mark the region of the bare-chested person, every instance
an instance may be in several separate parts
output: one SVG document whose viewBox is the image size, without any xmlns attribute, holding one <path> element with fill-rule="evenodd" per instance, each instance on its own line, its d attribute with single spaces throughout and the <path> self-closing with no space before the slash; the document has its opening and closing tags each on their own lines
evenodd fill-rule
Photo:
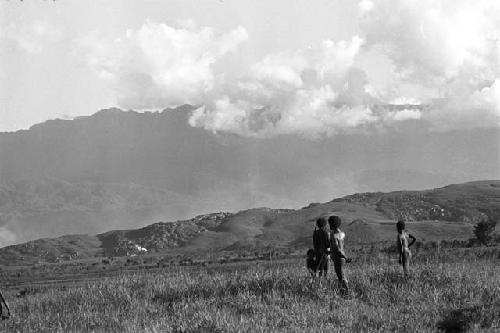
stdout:
<svg viewBox="0 0 500 333">
<path fill-rule="evenodd" d="M 343 270 L 344 263 L 348 263 L 351 262 L 351 259 L 346 257 L 344 249 L 345 233 L 340 230 L 341 221 L 340 217 L 336 216 L 330 216 L 328 220 L 331 232 L 330 236 L 330 240 L 331 258 L 334 264 L 334 269 L 338 279 L 341 292 L 344 295 L 348 293 L 348 283 Z"/>
<path fill-rule="evenodd" d="M 0 292 L 0 313 L 2 321 L 4 319 L 10 318 L 9 317 L 11 316 L 10 309 L 1 291 Z M 5 315 L 2 308 L 5 307 L 7 311 L 7 312 Z"/>
<path fill-rule="evenodd" d="M 329 235 L 328 231 L 326 230 L 326 226 L 327 220 L 323 217 L 319 217 L 316 222 L 317 229 L 313 232 L 313 242 L 314 250 L 317 262 L 316 270 L 320 276 L 326 276 L 328 271 L 329 265 L 328 252 L 330 244 Z"/>
<path fill-rule="evenodd" d="M 399 254 L 399 264 L 403 266 L 403 271 L 405 276 L 407 276 L 409 272 L 409 266 L 411 258 L 411 252 L 409 248 L 413 245 L 416 240 L 414 236 L 406 232 L 405 227 L 405 222 L 401 220 L 396 223 L 398 233 L 397 240 L 397 246 Z M 408 240 L 411 239 L 411 242 Z"/>
</svg>

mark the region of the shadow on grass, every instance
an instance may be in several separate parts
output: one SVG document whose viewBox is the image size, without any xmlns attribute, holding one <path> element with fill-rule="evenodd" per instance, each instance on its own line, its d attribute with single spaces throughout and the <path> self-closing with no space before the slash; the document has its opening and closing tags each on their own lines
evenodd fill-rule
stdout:
<svg viewBox="0 0 500 333">
<path fill-rule="evenodd" d="M 485 329 L 491 328 L 494 324 L 498 325 L 500 322 L 500 304 L 490 304 L 486 305 L 482 305 L 450 310 L 444 315 L 442 320 L 437 323 L 437 328 L 441 331 L 448 333 L 453 333 L 466 332 L 474 326 L 478 325 L 480 328 Z"/>
</svg>

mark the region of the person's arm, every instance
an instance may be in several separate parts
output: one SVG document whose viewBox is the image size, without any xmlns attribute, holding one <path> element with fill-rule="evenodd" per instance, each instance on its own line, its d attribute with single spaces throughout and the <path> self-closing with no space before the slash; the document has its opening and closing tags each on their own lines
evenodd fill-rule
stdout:
<svg viewBox="0 0 500 333">
<path fill-rule="evenodd" d="M 347 259 L 347 258 L 344 251 L 343 246 L 344 248 L 343 244 L 337 244 L 337 251 L 340 258 Z M 341 240 L 337 240 L 338 243 L 344 242 Z"/>
<path fill-rule="evenodd" d="M 352 260 L 352 258 L 349 258 L 346 256 L 344 251 L 342 251 L 340 255 L 341 255 L 341 258 L 344 258 L 346 263 L 350 263 Z"/>
<path fill-rule="evenodd" d="M 342 258 L 344 259 L 346 263 L 348 263 L 352 262 L 352 258 L 350 258 L 346 256 L 344 251 L 339 251 L 339 255 L 341 259 Z"/>
<path fill-rule="evenodd" d="M 1 291 L 0 292 L 0 300 L 5 306 L 6 307 L 8 316 L 10 316 L 10 309 Z"/>
<path fill-rule="evenodd" d="M 341 255 L 345 260 L 346 263 L 350 263 L 352 260 L 352 258 L 347 257 L 345 253 L 345 235 L 342 241 L 342 245 L 341 249 L 342 247 Z"/>
<path fill-rule="evenodd" d="M 345 235 L 343 232 L 339 239 L 335 239 L 336 244 L 337 252 L 340 258 L 343 258 L 348 263 L 352 261 L 352 260 L 345 255 L 345 248 L 344 250 L 345 244 Z"/>
<path fill-rule="evenodd" d="M 415 243 L 416 239 L 413 235 L 409 234 L 408 233 L 408 237 L 412 240 L 411 241 L 408 246 L 409 247 L 410 247 Z"/>
</svg>

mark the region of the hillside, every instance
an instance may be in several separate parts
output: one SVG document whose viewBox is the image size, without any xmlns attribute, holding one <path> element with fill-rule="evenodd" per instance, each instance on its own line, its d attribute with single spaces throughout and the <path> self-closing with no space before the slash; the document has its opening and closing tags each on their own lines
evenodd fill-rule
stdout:
<svg viewBox="0 0 500 333">
<path fill-rule="evenodd" d="M 479 181 L 463 184 L 456 184 L 437 189 L 422 191 L 399 191 L 388 193 L 366 193 L 351 195 L 334 201 L 345 201 L 362 205 L 377 210 L 392 219 L 403 219 L 411 221 L 430 220 L 457 221 L 469 223 L 476 223 L 485 216 L 491 216 L 495 218 L 500 218 L 500 181 Z"/>
<path fill-rule="evenodd" d="M 371 244 L 379 242 L 391 241 L 394 237 L 394 217 L 404 216 L 408 221 L 408 228 L 420 241 L 463 239 L 471 238 L 473 226 L 483 215 L 498 217 L 500 212 L 500 181 L 482 181 L 448 186 L 432 190 L 418 191 L 401 191 L 386 193 L 363 193 L 332 200 L 326 203 L 315 203 L 298 210 L 284 209 L 256 208 L 235 213 L 217 213 L 201 215 L 191 219 L 172 222 L 160 222 L 138 229 L 109 231 L 95 236 L 73 235 L 50 239 L 42 239 L 0 249 L 0 263 L 4 265 L 29 264 L 40 262 L 90 258 L 98 256 L 112 256 L 133 255 L 149 253 L 170 253 L 215 252 L 223 250 L 249 250 L 267 247 L 282 247 L 293 248 L 310 246 L 315 221 L 318 217 L 333 214 L 341 216 L 344 222 L 342 228 L 347 233 L 349 244 Z"/>
<path fill-rule="evenodd" d="M 354 193 L 411 189 L 417 190 L 477 179 L 496 179 L 500 177 L 498 166 L 498 129 L 473 130 L 441 133 L 428 131 L 414 124 L 406 124 L 400 128 L 371 133 L 340 133 L 334 136 L 311 139 L 285 135 L 265 139 L 245 138 L 221 132 L 211 132 L 190 126 L 189 121 L 193 106 L 185 106 L 154 112 L 123 111 L 115 108 L 102 110 L 92 115 L 69 120 L 50 120 L 33 126 L 28 130 L 0 134 L 0 247 L 41 238 L 51 238 L 69 234 L 97 234 L 113 229 L 129 229 L 142 227 L 158 221 L 186 220 L 193 216 L 221 211 L 237 212 L 255 207 L 298 208 L 310 202 L 322 202 Z M 417 126 L 408 132 L 405 126 Z"/>
</svg>

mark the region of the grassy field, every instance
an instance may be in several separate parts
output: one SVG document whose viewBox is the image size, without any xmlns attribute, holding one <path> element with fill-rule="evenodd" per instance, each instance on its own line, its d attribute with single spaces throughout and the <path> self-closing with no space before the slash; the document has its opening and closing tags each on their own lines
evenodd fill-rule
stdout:
<svg viewBox="0 0 500 333">
<path fill-rule="evenodd" d="M 346 268 L 351 290 L 349 297 L 341 297 L 334 279 L 323 282 L 321 286 L 310 283 L 302 261 L 294 260 L 267 263 L 259 262 L 201 267 L 173 267 L 151 272 L 138 272 L 89 281 L 71 286 L 63 285 L 39 286 L 23 297 L 15 298 L 11 290 L 6 292 L 14 315 L 0 324 L 0 329 L 10 332 L 233 332 L 241 331 L 264 332 L 274 331 L 291 332 L 315 331 L 320 332 L 376 331 L 381 332 L 432 332 L 441 329 L 463 328 L 475 332 L 498 332 L 500 328 L 500 260 L 497 256 L 486 259 L 469 259 L 444 260 L 437 257 L 429 260 L 417 257 L 410 278 L 404 278 L 396 264 L 388 259 L 380 257 L 376 260 L 360 259 Z"/>
</svg>

